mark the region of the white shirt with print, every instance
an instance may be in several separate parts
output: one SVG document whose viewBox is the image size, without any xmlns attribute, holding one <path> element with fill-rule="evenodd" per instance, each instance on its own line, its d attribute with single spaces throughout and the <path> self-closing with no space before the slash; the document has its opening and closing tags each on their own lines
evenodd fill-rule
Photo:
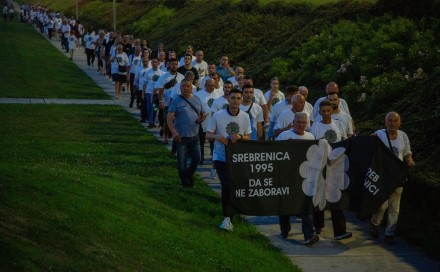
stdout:
<svg viewBox="0 0 440 272">
<path fill-rule="evenodd" d="M 240 110 L 238 114 L 235 116 L 230 115 L 227 109 L 224 109 L 215 113 L 212 117 L 208 127 L 207 131 L 215 134 L 220 135 L 228 139 L 234 134 L 239 134 L 243 135 L 251 133 L 251 128 L 249 116 L 248 114 Z M 214 141 L 213 161 L 219 161 L 226 162 L 225 148 L 224 144 L 218 141 Z"/>
</svg>

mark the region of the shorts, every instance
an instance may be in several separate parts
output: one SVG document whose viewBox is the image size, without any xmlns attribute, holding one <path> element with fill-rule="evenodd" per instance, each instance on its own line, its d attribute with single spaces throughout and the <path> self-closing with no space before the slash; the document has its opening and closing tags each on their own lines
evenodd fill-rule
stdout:
<svg viewBox="0 0 440 272">
<path fill-rule="evenodd" d="M 121 74 L 115 73 L 117 74 L 112 74 L 112 80 L 116 82 L 125 83 L 127 82 L 127 76 L 125 74 Z"/>
</svg>

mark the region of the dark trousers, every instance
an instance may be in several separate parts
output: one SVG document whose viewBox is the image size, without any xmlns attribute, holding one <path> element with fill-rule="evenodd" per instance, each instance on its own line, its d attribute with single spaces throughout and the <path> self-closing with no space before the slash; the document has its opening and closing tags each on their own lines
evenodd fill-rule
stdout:
<svg viewBox="0 0 440 272">
<path fill-rule="evenodd" d="M 205 154 L 204 149 L 204 145 L 206 141 L 206 132 L 203 132 L 202 126 L 199 126 L 199 135 L 201 150 L 201 160 L 203 163 L 205 156 L 204 156 Z M 214 146 L 214 141 L 209 141 L 211 155 L 212 155 Z"/>
<path fill-rule="evenodd" d="M 310 239 L 313 235 L 313 224 L 314 226 L 313 219 L 313 215 L 311 214 L 310 214 L 299 215 L 302 219 L 302 231 L 304 236 L 304 240 L 306 240 Z M 280 215 L 279 217 L 279 221 L 280 229 L 281 233 L 287 237 L 291 229 L 290 216 L 291 215 Z"/>
<path fill-rule="evenodd" d="M 87 48 L 85 49 L 87 58 L 87 64 L 88 66 L 93 65 L 95 58 L 95 51 L 96 50 Z"/>
<path fill-rule="evenodd" d="M 137 93 L 139 94 L 137 95 L 141 97 L 140 104 L 140 106 L 141 120 L 146 121 L 148 119 L 146 107 L 146 99 L 145 95 L 143 100 L 142 97 L 142 90 L 138 90 Z"/>
<path fill-rule="evenodd" d="M 217 172 L 221 185 L 221 193 L 222 209 L 223 217 L 232 217 L 232 213 L 229 211 L 228 207 L 230 199 L 230 181 L 229 183 L 230 178 L 226 167 L 226 163 L 224 162 L 219 161 L 215 161 L 214 160 L 213 165 Z"/>
<path fill-rule="evenodd" d="M 197 135 L 192 137 L 182 137 L 180 142 L 176 143 L 177 154 L 177 158 L 179 174 L 180 179 L 183 186 L 189 186 L 191 187 L 195 184 L 192 177 L 196 170 L 200 159 L 200 149 L 199 140 Z M 189 166 L 187 162 L 187 157 L 189 157 L 190 161 Z"/>
<path fill-rule="evenodd" d="M 68 39 L 64 37 L 64 34 L 61 38 L 62 47 L 66 50 L 67 53 L 69 51 L 68 40 Z"/>
<path fill-rule="evenodd" d="M 49 40 L 51 40 L 53 35 L 53 28 L 48 28 L 48 36 Z"/>
<path fill-rule="evenodd" d="M 130 73 L 130 83 L 129 81 L 130 87 L 130 95 L 131 103 L 133 103 L 136 98 L 139 97 L 138 93 L 139 91 L 135 89 L 133 85 L 134 81 L 135 74 L 134 73 Z M 141 103 L 140 102 L 140 100 L 137 100 L 137 104 Z M 142 86 L 139 86 L 139 88 L 142 88 Z"/>
<path fill-rule="evenodd" d="M 159 107 L 158 115 L 158 119 L 160 127 L 165 128 L 164 124 L 165 118 L 164 113 L 164 109 L 160 109 Z"/>
<path fill-rule="evenodd" d="M 333 229 L 334 237 L 342 235 L 346 233 L 346 219 L 344 214 L 342 210 L 331 210 L 331 217 Z M 318 212 L 314 212 L 313 215 L 315 229 L 322 229 L 324 226 L 324 211 L 320 211 Z"/>
<path fill-rule="evenodd" d="M 152 94 L 147 93 L 145 97 L 146 97 L 146 108 L 148 119 L 149 125 L 153 126 L 155 123 L 155 116 L 156 114 L 155 110 L 153 106 L 152 98 Z"/>
</svg>

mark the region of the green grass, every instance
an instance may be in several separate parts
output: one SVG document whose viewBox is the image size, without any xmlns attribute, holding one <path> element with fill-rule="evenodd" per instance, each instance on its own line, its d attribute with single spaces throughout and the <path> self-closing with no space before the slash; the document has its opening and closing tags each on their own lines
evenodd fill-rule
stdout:
<svg viewBox="0 0 440 272">
<path fill-rule="evenodd" d="M 0 109 L 0 250 L 0 271 L 237 271 L 299 271 L 291 262 L 251 225 L 239 218 L 234 219 L 235 229 L 233 233 L 218 232 L 221 219 L 220 197 L 198 178 L 195 190 L 183 189 L 179 184 L 175 159 L 156 138 L 146 132 L 131 115 L 118 106 L 64 105 L 39 105 L 1 104 Z M 27 97 L 34 96 L 42 97 L 44 92 L 49 97 L 75 97 L 88 98 L 105 96 L 88 78 L 28 26 L 18 23 L 6 25 L 0 22 L 1 63 L 8 63 L 9 70 L 1 72 L 8 88 L 1 88 L 1 96 Z M 89 84 L 87 92 L 73 91 L 81 84 Z M 57 88 L 42 90 L 49 82 Z M 6 61 L 4 56 L 13 56 Z"/>
<path fill-rule="evenodd" d="M 75 65 L 68 60 L 60 51 L 54 50 L 53 46 L 28 24 L 14 23 L 5 24 L 2 19 L 0 23 L 0 61 L 2 84 L 0 91 L 0 97 L 23 97 L 46 98 L 66 98 L 89 99 L 107 99 L 110 97 L 101 90 L 88 76 Z"/>
<path fill-rule="evenodd" d="M 0 173 L 0 270 L 105 271 L 111 270 L 138 271 L 296 271 L 290 261 L 271 245 L 267 239 L 258 233 L 254 226 L 235 218 L 235 232 L 226 234 L 218 231 L 221 215 L 219 197 L 201 181 L 197 181 L 196 190 L 187 190 L 180 187 L 174 158 L 169 157 L 168 152 L 153 136 L 149 134 L 127 113 L 117 106 L 43 105 L 0 105 L 0 150 Z"/>
</svg>

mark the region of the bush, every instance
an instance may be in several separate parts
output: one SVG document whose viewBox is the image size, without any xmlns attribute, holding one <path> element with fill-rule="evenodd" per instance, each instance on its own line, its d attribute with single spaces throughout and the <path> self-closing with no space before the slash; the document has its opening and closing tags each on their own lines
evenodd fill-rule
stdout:
<svg viewBox="0 0 440 272">
<path fill-rule="evenodd" d="M 161 25 L 161 22 L 171 19 L 175 14 L 175 9 L 164 6 L 157 6 L 151 10 L 141 18 L 133 23 L 132 27 L 134 34 L 138 35 L 142 34 L 149 33 L 155 28 Z"/>
</svg>

